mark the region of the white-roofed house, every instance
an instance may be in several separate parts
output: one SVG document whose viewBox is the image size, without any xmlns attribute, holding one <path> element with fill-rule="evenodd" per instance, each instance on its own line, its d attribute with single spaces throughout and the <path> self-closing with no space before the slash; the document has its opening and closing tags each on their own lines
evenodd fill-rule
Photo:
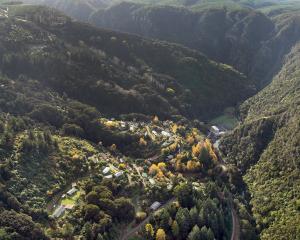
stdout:
<svg viewBox="0 0 300 240">
<path fill-rule="evenodd" d="M 122 171 L 120 171 L 116 173 L 113 175 L 117 178 L 123 175 L 125 173 Z"/>
<path fill-rule="evenodd" d="M 156 182 L 155 181 L 153 178 L 150 178 L 149 181 L 152 185 L 155 185 Z"/>
<path fill-rule="evenodd" d="M 161 205 L 161 203 L 156 201 L 150 206 L 150 208 L 152 211 L 156 211 Z"/>
<path fill-rule="evenodd" d="M 106 174 L 110 172 L 110 167 L 105 167 L 102 172 L 104 174 Z"/>
<path fill-rule="evenodd" d="M 219 135 L 220 131 L 220 129 L 216 126 L 212 126 L 210 130 L 210 131 L 216 135 Z"/>
<path fill-rule="evenodd" d="M 67 193 L 67 195 L 71 196 L 77 192 L 78 190 L 74 187 L 70 189 Z"/>
</svg>

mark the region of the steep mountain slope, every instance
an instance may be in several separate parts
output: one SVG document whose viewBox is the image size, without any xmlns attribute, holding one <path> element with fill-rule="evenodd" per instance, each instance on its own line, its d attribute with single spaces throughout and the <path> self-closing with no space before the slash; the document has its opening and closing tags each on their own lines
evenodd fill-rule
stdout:
<svg viewBox="0 0 300 240">
<path fill-rule="evenodd" d="M 244 117 L 241 125 L 233 131 L 233 133 L 225 137 L 222 142 L 222 148 L 227 160 L 235 164 L 242 169 L 245 174 L 244 179 L 248 186 L 252 197 L 253 212 L 256 219 L 258 229 L 261 231 L 261 239 L 297 239 L 300 232 L 299 226 L 300 212 L 299 210 L 300 186 L 300 113 L 300 83 L 299 79 L 300 45 L 299 42 L 285 59 L 284 66 L 269 86 L 255 96 L 246 101 L 241 107 L 241 112 Z"/>
<path fill-rule="evenodd" d="M 228 66 L 213 62 L 197 52 L 177 45 L 143 39 L 138 37 L 99 29 L 74 21 L 52 10 L 28 6 L 12 9 L 9 14 L 19 16 L 14 20 L 2 20 L 1 25 L 1 47 L 2 61 L 0 66 L 3 73 L 11 77 L 17 77 L 22 74 L 37 79 L 58 91 L 97 107 L 101 111 L 108 114 L 139 113 L 150 115 L 158 114 L 163 117 L 181 114 L 192 118 L 198 116 L 206 118 L 221 112 L 225 107 L 234 105 L 254 92 L 248 80 L 241 74 Z"/>
<path fill-rule="evenodd" d="M 291 48 L 299 38 L 299 23 L 290 16 L 288 20 L 278 14 L 272 19 L 260 12 L 252 10 L 248 8 L 232 8 L 228 7 L 220 8 L 205 8 L 197 11 L 193 11 L 187 8 L 182 8 L 167 6 L 153 6 L 130 3 L 121 3 L 105 10 L 100 10 L 91 15 L 90 22 L 98 26 L 133 33 L 152 38 L 155 38 L 183 44 L 191 48 L 201 51 L 209 57 L 213 59 L 233 66 L 251 78 L 255 79 L 257 86 L 261 88 L 271 81 L 272 78 L 280 68 L 282 57 L 289 52 Z M 297 15 L 297 12 L 288 13 L 292 15 Z"/>
<path fill-rule="evenodd" d="M 90 14 L 99 9 L 107 7 L 110 3 L 110 1 L 104 0 L 37 0 L 39 1 L 33 0 L 25 0 L 24 3 L 30 4 L 34 4 L 45 5 L 51 7 L 53 7 L 76 19 L 83 21 L 87 21 Z"/>
</svg>

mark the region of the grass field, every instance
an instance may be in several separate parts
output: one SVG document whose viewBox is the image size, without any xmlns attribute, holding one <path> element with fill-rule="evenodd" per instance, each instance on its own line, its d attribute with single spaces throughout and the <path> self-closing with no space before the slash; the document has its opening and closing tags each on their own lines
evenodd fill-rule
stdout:
<svg viewBox="0 0 300 240">
<path fill-rule="evenodd" d="M 209 123 L 212 125 L 216 125 L 221 126 L 225 128 L 230 130 L 236 127 L 238 123 L 238 122 L 237 118 L 231 115 L 224 114 L 214 119 Z"/>
<path fill-rule="evenodd" d="M 75 205 L 79 198 L 81 194 L 80 190 L 79 192 L 78 190 L 74 195 L 69 197 L 68 195 L 66 198 L 62 199 L 61 204 L 62 205 Z"/>
</svg>

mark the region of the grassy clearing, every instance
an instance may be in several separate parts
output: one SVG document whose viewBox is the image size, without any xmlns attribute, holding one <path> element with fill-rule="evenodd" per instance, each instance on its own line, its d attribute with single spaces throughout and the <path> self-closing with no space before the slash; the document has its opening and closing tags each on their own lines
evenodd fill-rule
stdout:
<svg viewBox="0 0 300 240">
<path fill-rule="evenodd" d="M 79 198 L 81 194 L 81 191 L 77 191 L 73 196 L 67 197 L 63 199 L 62 198 L 61 205 L 75 205 Z"/>
<path fill-rule="evenodd" d="M 236 125 L 237 127 L 238 122 L 237 118 L 231 115 L 224 114 L 214 119 L 209 123 L 212 125 L 216 125 L 225 127 L 227 129 L 231 129 L 235 128 Z"/>
</svg>

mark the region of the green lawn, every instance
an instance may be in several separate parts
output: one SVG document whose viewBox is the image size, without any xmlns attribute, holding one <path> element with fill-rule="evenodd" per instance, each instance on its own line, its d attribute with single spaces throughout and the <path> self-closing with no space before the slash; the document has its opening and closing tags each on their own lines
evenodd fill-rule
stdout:
<svg viewBox="0 0 300 240">
<path fill-rule="evenodd" d="M 79 192 L 78 190 L 73 196 L 69 197 L 67 196 L 66 198 L 62 199 L 61 204 L 62 205 L 75 205 L 75 204 L 79 198 L 81 194 L 80 190 Z"/>
<path fill-rule="evenodd" d="M 224 114 L 212 120 L 211 120 L 210 124 L 212 125 L 216 125 L 225 127 L 225 128 L 230 130 L 236 127 L 238 123 L 238 122 L 237 118 L 231 115 Z"/>
</svg>

